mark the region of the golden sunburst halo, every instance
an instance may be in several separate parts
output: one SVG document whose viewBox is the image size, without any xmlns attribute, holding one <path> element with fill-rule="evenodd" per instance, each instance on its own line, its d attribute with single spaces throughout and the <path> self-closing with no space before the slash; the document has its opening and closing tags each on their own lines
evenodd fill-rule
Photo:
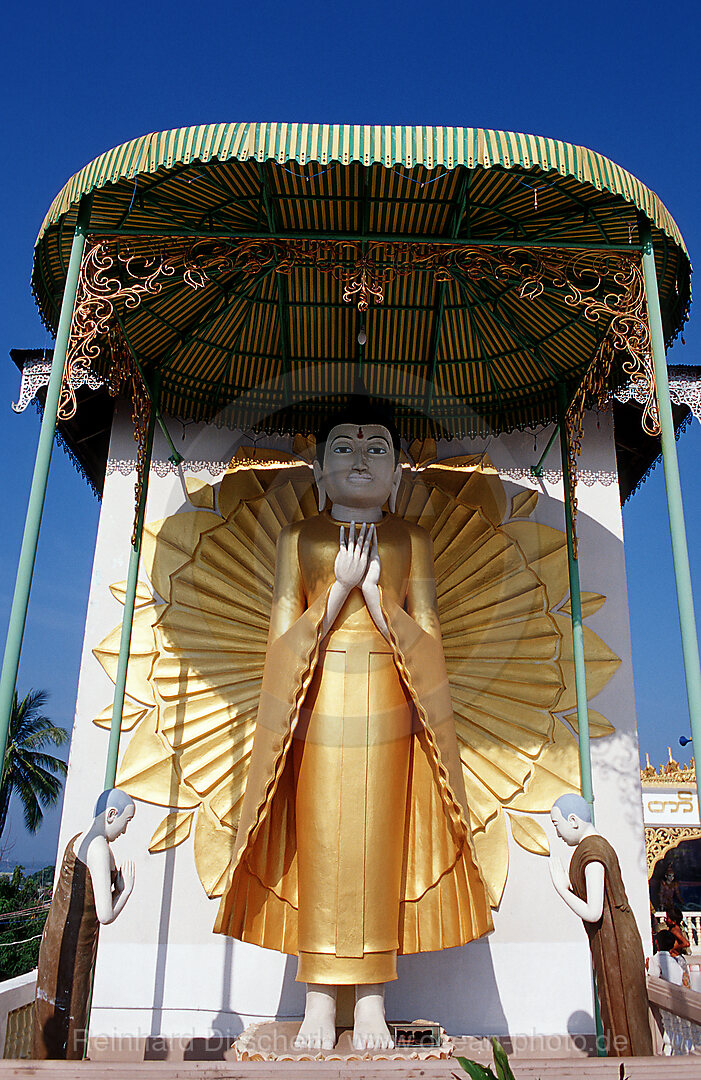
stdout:
<svg viewBox="0 0 701 1080">
<path fill-rule="evenodd" d="M 132 733 L 120 764 L 117 783 L 135 797 L 169 809 L 150 841 L 151 853 L 178 846 L 194 832 L 194 863 L 208 897 L 222 895 L 246 782 L 265 656 L 277 536 L 285 524 L 317 513 L 307 445 L 296 445 L 290 458 L 259 450 L 239 450 L 220 483 L 211 486 L 191 476 L 185 480 L 191 509 L 144 526 L 143 561 L 149 584 L 139 582 L 122 730 Z M 547 835 L 532 814 L 547 812 L 560 793 L 580 790 L 565 533 L 531 520 L 539 493 L 525 489 L 509 500 L 497 471 L 484 456 L 431 460 L 431 446 L 419 445 L 405 464 L 396 513 L 428 529 L 433 541 L 441 627 L 474 840 L 492 905 L 499 906 L 508 875 L 508 824 L 514 841 L 529 852 L 547 854 Z M 584 638 L 588 693 L 593 697 L 606 685 L 621 661 L 595 633 L 585 626 Z M 108 675 L 115 680 L 120 625 L 93 651 Z M 614 727 L 597 713 L 589 712 L 592 738 L 610 736 Z M 600 594 L 583 594 L 584 615 L 593 614 L 606 600 Z M 94 719 L 99 726 L 110 727 L 111 706 Z M 110 586 L 114 597 L 123 602 L 124 582 Z"/>
</svg>

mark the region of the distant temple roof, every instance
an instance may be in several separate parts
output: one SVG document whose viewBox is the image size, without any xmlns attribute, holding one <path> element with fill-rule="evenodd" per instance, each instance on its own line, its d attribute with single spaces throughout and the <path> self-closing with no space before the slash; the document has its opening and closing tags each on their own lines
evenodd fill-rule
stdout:
<svg viewBox="0 0 701 1080">
<path fill-rule="evenodd" d="M 672 757 L 671 747 L 668 747 L 669 761 L 657 768 L 650 763 L 649 754 L 646 753 L 646 767 L 641 770 L 641 782 L 645 785 L 696 785 L 695 761 L 693 757 L 688 765 L 682 765 Z"/>
</svg>

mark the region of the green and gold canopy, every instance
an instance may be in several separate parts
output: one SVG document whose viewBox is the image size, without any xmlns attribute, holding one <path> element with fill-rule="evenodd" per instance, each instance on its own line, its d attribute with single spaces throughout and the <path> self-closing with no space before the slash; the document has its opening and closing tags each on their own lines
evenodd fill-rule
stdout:
<svg viewBox="0 0 701 1080">
<path fill-rule="evenodd" d="M 80 198 L 92 194 L 90 225 L 68 361 L 106 375 L 120 347 L 135 354 L 149 382 L 158 371 L 161 409 L 180 416 L 235 424 L 310 428 L 316 421 L 317 399 L 351 391 L 359 375 L 370 393 L 395 399 L 405 435 L 420 434 L 430 426 L 451 434 L 497 431 L 547 422 L 556 415 L 559 382 L 571 398 L 589 371 L 588 394 L 646 376 L 647 336 L 640 257 L 640 220 L 646 217 L 652 228 L 665 333 L 670 342 L 684 324 L 690 301 L 690 264 L 682 237 L 670 214 L 654 193 L 610 160 L 585 148 L 535 136 L 468 128 L 388 127 L 242 123 L 206 125 L 150 134 L 106 152 L 74 176 L 56 197 L 41 227 L 35 250 L 33 286 L 42 317 L 55 330 Z"/>
</svg>

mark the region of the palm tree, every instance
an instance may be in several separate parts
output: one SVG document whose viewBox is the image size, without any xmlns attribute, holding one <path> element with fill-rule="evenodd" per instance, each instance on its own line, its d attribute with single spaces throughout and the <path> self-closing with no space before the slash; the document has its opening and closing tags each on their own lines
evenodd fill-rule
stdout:
<svg viewBox="0 0 701 1080">
<path fill-rule="evenodd" d="M 66 730 L 53 724 L 41 711 L 49 697 L 45 690 L 30 690 L 20 704 L 15 691 L 10 720 L 7 745 L 0 782 L 0 837 L 4 831 L 11 794 L 16 791 L 22 804 L 25 825 L 30 833 L 35 833 L 43 820 L 43 808 L 54 806 L 61 792 L 67 766 L 65 762 L 44 750 L 48 743 L 60 748 L 70 740 Z"/>
</svg>

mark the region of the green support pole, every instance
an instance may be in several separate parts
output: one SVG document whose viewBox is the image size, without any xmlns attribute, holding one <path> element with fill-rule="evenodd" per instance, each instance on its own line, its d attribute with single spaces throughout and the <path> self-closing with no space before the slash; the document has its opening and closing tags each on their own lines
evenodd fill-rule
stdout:
<svg viewBox="0 0 701 1080">
<path fill-rule="evenodd" d="M 91 196 L 84 196 L 80 204 L 71 250 L 55 343 L 49 383 L 47 389 L 33 475 L 27 509 L 0 679 L 0 763 L 4 759 L 33 575 L 53 446 L 61 388 L 78 285 L 81 263 L 90 218 Z"/>
<path fill-rule="evenodd" d="M 112 788 L 115 783 L 130 649 L 138 574 L 141 552 L 143 528 L 149 483 L 149 476 L 157 409 L 158 390 L 157 385 L 149 394 L 151 401 L 146 437 L 143 480 L 136 515 L 135 538 L 130 550 L 123 618 L 117 667 L 104 788 Z"/>
<path fill-rule="evenodd" d="M 544 463 L 557 437 L 560 430 L 559 421 L 555 426 L 547 444 L 537 464 L 531 467 L 531 474 L 537 478 L 542 478 Z"/>
<path fill-rule="evenodd" d="M 692 741 L 695 761 L 701 763 L 701 671 L 682 497 L 673 418 L 670 399 L 665 347 L 653 245 L 649 221 L 641 216 L 640 231 L 643 247 L 643 267 L 653 363 L 656 383 L 658 412 L 672 551 Z M 696 791 L 701 814 L 701 784 Z"/>
<path fill-rule="evenodd" d="M 594 821 L 594 802 L 591 767 L 589 725 L 580 584 L 578 560 L 574 552 L 574 525 L 571 512 L 571 499 L 572 493 L 568 465 L 569 460 L 566 418 L 567 403 L 565 386 L 558 384 L 559 423 L 564 494 L 564 503 L 567 543 L 574 667 L 581 785 L 583 797 L 590 806 Z"/>
<path fill-rule="evenodd" d="M 574 524 L 571 511 L 571 500 L 572 490 L 569 472 L 569 454 L 566 417 L 568 403 L 565 386 L 558 384 L 559 427 L 563 478 L 564 505 L 568 558 L 568 568 L 575 681 L 581 789 L 583 797 L 589 805 L 594 823 L 594 801 L 591 765 L 589 724 L 580 583 L 578 561 L 574 551 Z M 606 1056 L 606 1046 L 594 971 L 592 965 L 592 984 L 596 1037 L 596 1056 Z"/>
</svg>

